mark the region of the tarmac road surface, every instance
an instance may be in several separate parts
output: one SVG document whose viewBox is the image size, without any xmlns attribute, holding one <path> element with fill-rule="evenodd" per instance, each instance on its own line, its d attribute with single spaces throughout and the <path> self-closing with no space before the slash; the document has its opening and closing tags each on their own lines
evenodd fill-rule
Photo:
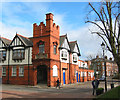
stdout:
<svg viewBox="0 0 120 100">
<path fill-rule="evenodd" d="M 96 97 L 92 95 L 92 88 L 91 81 L 87 81 L 89 82 L 84 82 L 83 84 L 83 82 L 75 84 L 71 84 L 62 86 L 60 87 L 62 88 L 58 89 L 51 87 L 47 87 L 46 85 L 40 84 L 36 86 L 32 86 L 18 85 L 12 85 L 6 84 L 2 85 L 2 98 L 92 98 Z M 104 82 L 100 82 L 100 83 L 99 87 L 103 87 L 104 89 Z M 112 83 L 108 83 L 108 91 L 110 88 L 110 84 Z M 119 84 L 115 83 L 115 87 L 116 86 Z"/>
</svg>

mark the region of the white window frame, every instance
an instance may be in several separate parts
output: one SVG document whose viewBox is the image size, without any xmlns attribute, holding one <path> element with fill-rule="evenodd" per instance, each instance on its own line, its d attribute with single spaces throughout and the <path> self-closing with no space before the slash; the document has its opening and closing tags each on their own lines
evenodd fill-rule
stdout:
<svg viewBox="0 0 120 100">
<path fill-rule="evenodd" d="M 77 62 L 77 55 L 73 55 L 73 62 Z"/>
<path fill-rule="evenodd" d="M 19 76 L 24 76 L 24 66 L 20 66 L 19 69 Z M 23 68 L 23 69 L 22 70 L 22 68 Z"/>
<path fill-rule="evenodd" d="M 87 73 L 85 71 L 84 74 L 85 78 L 87 75 Z"/>
<path fill-rule="evenodd" d="M 91 78 L 93 78 L 93 73 L 91 71 Z"/>
<path fill-rule="evenodd" d="M 3 67 L 2 68 L 2 76 L 6 76 L 6 71 L 6 67 Z M 4 68 L 5 68 L 5 70 L 3 70 Z"/>
<path fill-rule="evenodd" d="M 58 76 L 58 69 L 56 65 L 54 65 L 53 68 L 53 76 L 56 77 Z"/>
<path fill-rule="evenodd" d="M 61 57 L 62 59 L 66 59 L 67 61 L 67 51 L 61 51 Z"/>
<path fill-rule="evenodd" d="M 12 76 L 17 76 L 17 68 L 18 67 L 14 66 L 12 68 Z M 16 71 L 14 73 L 14 69 L 15 67 Z"/>
</svg>

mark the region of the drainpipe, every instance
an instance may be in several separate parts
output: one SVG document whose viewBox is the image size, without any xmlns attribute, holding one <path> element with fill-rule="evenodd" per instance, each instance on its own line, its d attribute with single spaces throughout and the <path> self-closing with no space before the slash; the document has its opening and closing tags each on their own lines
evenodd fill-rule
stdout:
<svg viewBox="0 0 120 100">
<path fill-rule="evenodd" d="M 60 65 L 60 84 L 61 82 L 61 62 L 60 55 L 59 55 L 59 59 Z M 60 54 L 60 47 L 59 49 L 59 54 Z"/>
<path fill-rule="evenodd" d="M 30 52 L 30 46 L 28 49 L 28 86 L 30 81 L 29 78 L 29 64 Z"/>
<path fill-rule="evenodd" d="M 70 75 L 70 51 L 69 54 L 69 84 L 71 84 Z"/>
<path fill-rule="evenodd" d="M 50 75 L 51 77 L 50 72 L 51 74 L 50 69 L 51 71 L 50 64 L 51 59 L 49 62 L 49 85 L 51 88 L 51 81 L 50 77 L 51 79 Z"/>
<path fill-rule="evenodd" d="M 9 84 L 9 71 L 10 59 L 10 45 L 8 48 L 8 77 L 7 84 Z"/>
</svg>

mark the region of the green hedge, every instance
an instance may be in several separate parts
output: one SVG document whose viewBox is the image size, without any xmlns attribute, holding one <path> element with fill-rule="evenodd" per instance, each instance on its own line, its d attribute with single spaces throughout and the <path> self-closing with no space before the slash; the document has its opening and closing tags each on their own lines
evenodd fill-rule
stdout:
<svg viewBox="0 0 120 100">
<path fill-rule="evenodd" d="M 99 88 L 97 89 L 96 90 L 96 95 L 100 95 L 100 94 L 104 93 L 104 88 Z"/>
<path fill-rule="evenodd" d="M 97 97 L 96 100 L 107 99 L 111 99 L 109 100 L 113 99 L 111 100 L 115 99 L 119 99 L 120 100 L 120 86 L 119 86 L 117 87 L 116 87 L 112 89 L 107 92 L 106 92 L 103 94 Z"/>
</svg>

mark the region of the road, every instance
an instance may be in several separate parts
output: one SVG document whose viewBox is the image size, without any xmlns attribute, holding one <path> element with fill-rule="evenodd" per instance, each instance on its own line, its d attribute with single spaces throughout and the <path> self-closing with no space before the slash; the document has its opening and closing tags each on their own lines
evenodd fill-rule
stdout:
<svg viewBox="0 0 120 100">
<path fill-rule="evenodd" d="M 52 87 L 48 87 L 44 85 L 40 84 L 36 86 L 32 86 L 18 85 L 10 85 L 6 84 L 2 85 L 2 98 L 92 98 L 96 97 L 92 95 L 92 88 L 91 81 L 87 82 L 84 82 L 83 84 L 83 82 L 75 84 L 71 84 L 62 86 L 60 87 L 62 88 L 58 89 Z M 99 88 L 100 87 L 104 87 L 104 82 L 100 82 Z M 108 91 L 110 88 L 110 84 L 112 83 L 108 82 L 107 85 L 108 83 Z M 119 84 L 115 83 L 115 87 L 116 86 Z"/>
</svg>

